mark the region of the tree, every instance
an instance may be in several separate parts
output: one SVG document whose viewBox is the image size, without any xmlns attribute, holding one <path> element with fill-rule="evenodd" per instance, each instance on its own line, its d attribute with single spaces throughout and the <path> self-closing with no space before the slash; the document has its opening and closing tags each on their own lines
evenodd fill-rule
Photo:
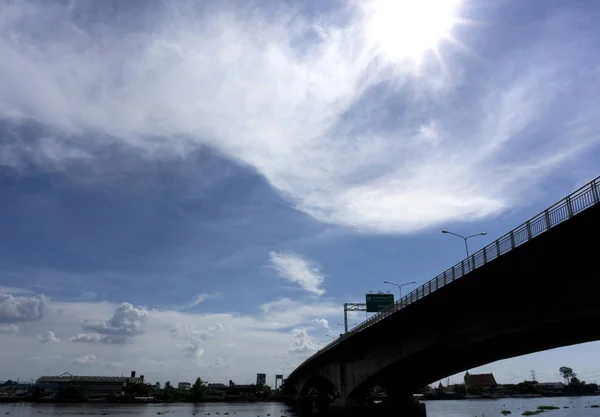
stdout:
<svg viewBox="0 0 600 417">
<path fill-rule="evenodd" d="M 536 394 L 541 393 L 541 389 L 538 382 L 536 381 L 524 381 L 515 385 L 514 388 L 515 392 L 516 392 L 520 394 Z"/>
<path fill-rule="evenodd" d="M 190 399 L 195 402 L 203 401 L 206 397 L 207 392 L 207 388 L 206 384 L 202 381 L 200 377 L 198 377 L 192 387 L 190 391 Z"/>
<path fill-rule="evenodd" d="M 567 384 L 567 385 L 571 383 L 572 378 L 576 378 L 576 373 L 574 373 L 572 368 L 564 366 L 560 367 L 559 371 L 562 376 L 565 380 Z"/>
<path fill-rule="evenodd" d="M 464 384 L 455 384 L 452 389 L 453 389 L 453 392 L 457 394 L 466 395 L 466 389 Z"/>
<path fill-rule="evenodd" d="M 157 392 L 156 398 L 166 401 L 171 402 L 181 401 L 184 397 L 184 392 L 177 389 L 171 386 L 170 380 L 165 383 L 164 389 L 158 393 Z"/>
<path fill-rule="evenodd" d="M 155 390 L 151 384 L 139 383 L 132 384 L 128 383 L 125 388 L 124 391 L 125 396 L 130 397 L 149 397 L 153 395 Z"/>
<path fill-rule="evenodd" d="M 256 390 L 256 394 L 257 398 L 261 399 L 265 399 L 268 398 L 271 393 L 271 387 L 267 385 L 260 384 L 256 386 L 257 392 Z"/>
</svg>

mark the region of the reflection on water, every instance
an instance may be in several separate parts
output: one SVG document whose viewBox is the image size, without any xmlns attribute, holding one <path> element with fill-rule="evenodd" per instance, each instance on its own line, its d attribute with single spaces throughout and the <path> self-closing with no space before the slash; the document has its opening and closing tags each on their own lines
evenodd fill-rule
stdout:
<svg viewBox="0 0 600 417">
<path fill-rule="evenodd" d="M 158 415 L 177 417 L 197 415 L 197 417 L 206 416 L 265 417 L 297 417 L 297 411 L 281 403 L 225 403 L 185 404 L 45 404 L 14 403 L 16 404 L 0 404 L 0 415 L 4 416 L 8 413 L 14 417 L 47 416 L 71 416 L 88 415 L 156 417 Z M 557 406 L 559 409 L 546 412 L 539 417 L 600 417 L 600 408 L 592 408 L 591 405 L 600 405 L 600 397 L 573 397 L 512 399 L 491 399 L 444 401 L 426 401 L 427 417 L 502 417 L 501 411 L 506 410 L 511 412 L 510 417 L 520 417 L 525 410 L 535 410 L 539 406 Z M 366 413 L 364 417 L 371 417 Z"/>
<path fill-rule="evenodd" d="M 92 404 L 88 403 L 76 404 L 46 404 L 15 403 L 11 404 L 0 404 L 0 416 L 8 413 L 12 416 L 18 417 L 33 416 L 72 416 L 89 415 L 113 417 L 118 416 L 155 417 L 159 415 L 177 417 L 197 415 L 197 417 L 206 416 L 265 417 L 291 417 L 295 415 L 294 410 L 282 403 L 214 403 L 192 404 Z"/>
<path fill-rule="evenodd" d="M 560 409 L 545 412 L 539 417 L 600 417 L 600 408 L 591 408 L 590 405 L 600 405 L 600 395 L 590 397 L 565 397 L 543 398 L 526 398 L 486 399 L 468 400 L 426 401 L 427 417 L 502 417 L 501 411 L 506 410 L 512 413 L 506 417 L 520 417 L 525 410 L 536 410 L 538 406 L 556 406 Z"/>
</svg>

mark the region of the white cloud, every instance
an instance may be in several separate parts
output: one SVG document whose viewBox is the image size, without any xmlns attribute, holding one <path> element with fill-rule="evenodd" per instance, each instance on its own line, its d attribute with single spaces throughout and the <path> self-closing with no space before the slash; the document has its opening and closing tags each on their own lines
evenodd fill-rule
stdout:
<svg viewBox="0 0 600 417">
<path fill-rule="evenodd" d="M 132 342 L 132 339 L 121 335 L 106 335 L 95 333 L 80 333 L 74 336 L 68 338 L 73 342 L 98 343 L 115 344 L 120 345 Z"/>
<path fill-rule="evenodd" d="M 92 354 L 93 355 L 84 355 L 71 360 L 71 363 L 83 365 L 102 365 L 104 361 L 101 359 Z"/>
<path fill-rule="evenodd" d="M 316 344 L 305 338 L 300 338 L 293 340 L 292 345 L 288 351 L 289 354 L 305 354 L 314 352 L 318 350 L 318 348 Z"/>
<path fill-rule="evenodd" d="M 304 337 L 308 337 L 307 330 L 302 328 L 302 329 L 295 328 L 289 333 L 293 334 L 291 335 L 298 338 Z"/>
<path fill-rule="evenodd" d="M 84 332 L 68 339 L 74 342 L 106 343 L 111 344 L 124 344 L 133 341 L 135 336 L 143 334 L 145 325 L 148 317 L 148 312 L 142 308 L 136 308 L 132 305 L 124 302 L 119 305 L 108 320 L 84 320 L 82 327 Z"/>
<path fill-rule="evenodd" d="M 306 329 L 295 328 L 290 332 L 294 339 L 290 347 L 287 352 L 289 354 L 305 354 L 313 352 L 318 350 L 317 346 L 310 338 L 307 333 Z"/>
<path fill-rule="evenodd" d="M 82 301 L 93 301 L 98 299 L 98 294 L 94 293 L 96 292 L 89 291 L 85 291 L 87 292 L 83 292 L 77 299 L 81 300 Z"/>
<path fill-rule="evenodd" d="M 175 347 L 188 352 L 190 356 L 198 359 L 203 356 L 204 352 L 202 345 L 209 339 L 215 338 L 218 333 L 224 330 L 223 326 L 219 323 L 216 323 L 204 329 L 193 329 L 192 326 L 184 326 L 186 327 L 177 326 L 171 330 L 171 334 L 178 338 L 189 339 L 188 343 L 176 344 Z"/>
<path fill-rule="evenodd" d="M 0 31 L 0 55 L 5 63 L 0 70 L 0 115 L 15 125 L 31 118 L 51 128 L 33 144 L 19 137 L 0 151 L 0 164 L 23 170 L 28 162 L 50 169 L 66 168 L 72 160 L 100 164 L 93 150 L 115 141 L 149 158 L 178 158 L 206 144 L 257 170 L 270 184 L 299 209 L 321 221 L 370 232 L 407 233 L 454 221 L 474 220 L 493 215 L 526 196 L 525 189 L 539 181 L 591 142 L 597 144 L 598 119 L 592 116 L 599 84 L 586 82 L 584 94 L 560 94 L 573 90 L 572 74 L 586 75 L 579 72 L 582 56 L 588 60 L 585 68 L 596 68 L 598 59 L 586 51 L 592 40 L 570 45 L 568 28 L 547 26 L 529 35 L 522 47 L 484 68 L 480 66 L 478 77 L 465 69 L 471 56 L 457 57 L 451 44 L 440 45 L 440 54 L 450 62 L 448 74 L 432 61 L 425 61 L 418 78 L 408 72 L 403 48 L 398 59 L 399 39 L 393 39 L 394 51 L 374 46 L 368 35 L 374 19 L 359 6 L 382 3 L 364 0 L 351 9 L 344 25 L 338 17 L 320 13 L 318 24 L 281 7 L 277 12 L 258 9 L 250 13 L 219 6 L 204 16 L 186 2 L 169 2 L 163 14 L 153 16 L 152 31 L 121 31 L 108 15 L 100 32 L 87 28 L 77 16 L 87 13 L 83 2 L 62 7 L 44 2 L 1 2 L 0 7 Z M 367 94 L 375 87 L 387 90 L 374 100 Z M 508 159 L 504 153 L 516 149 L 519 157 Z M 391 113 L 399 115 L 389 122 L 380 116 Z M 43 15 L 45 25 L 34 24 Z M 502 30 L 499 24 L 485 32 Z M 554 134 L 543 134 L 546 127 Z"/>
<path fill-rule="evenodd" d="M 46 333 L 40 334 L 37 335 L 37 339 L 42 343 L 50 343 L 48 342 L 56 343 L 60 343 L 60 339 L 57 338 L 54 332 L 51 331 L 47 331 Z"/>
<path fill-rule="evenodd" d="M 19 327 L 15 325 L 11 324 L 0 324 L 0 333 L 14 334 L 19 332 Z"/>
<path fill-rule="evenodd" d="M 298 285 L 308 292 L 319 296 L 324 294 L 325 290 L 321 288 L 324 278 L 320 273 L 321 272 L 307 260 L 297 255 L 272 252 L 269 255 L 271 264 L 277 271 L 280 277 Z"/>
<path fill-rule="evenodd" d="M 230 378 L 239 383 L 253 383 L 256 379 L 256 372 L 265 372 L 270 375 L 282 373 L 287 374 L 305 358 L 330 340 L 311 338 L 311 330 L 304 336 L 304 331 L 295 332 L 302 337 L 293 337 L 291 329 L 310 329 L 315 316 L 327 318 L 330 322 L 343 313 L 340 303 L 310 303 L 307 307 L 304 303 L 291 300 L 279 300 L 268 304 L 269 314 L 260 309 L 255 314 L 188 313 L 172 310 L 149 310 L 147 327 L 135 345 L 117 346 L 105 343 L 90 344 L 78 343 L 45 344 L 32 342 L 32 338 L 50 328 L 58 335 L 71 334 L 80 327 L 82 317 L 109 317 L 119 305 L 107 302 L 73 302 L 53 301 L 53 308 L 62 314 L 50 314 L 42 321 L 28 322 L 18 333 L 0 336 L 2 351 L 2 371 L 8 375 L 57 375 L 78 367 L 71 360 L 84 357 L 79 362 L 96 362 L 92 372 L 97 375 L 127 375 L 134 368 L 149 381 L 193 381 L 198 375 L 211 382 L 227 382 Z M 536 373 L 554 375 L 567 358 L 573 369 L 583 369 L 596 358 L 600 342 L 544 352 L 512 359 L 513 363 L 508 368 L 504 360 L 490 365 L 499 381 L 507 378 L 504 368 L 522 372 L 529 372 L 534 361 Z M 188 343 L 189 332 L 206 330 L 214 326 L 215 337 L 207 338 L 199 345 L 203 352 L 200 358 L 194 357 L 193 353 L 174 348 L 175 343 Z M 278 313 L 283 316 L 279 321 L 288 327 L 274 327 L 269 324 Z M 170 331 L 178 323 L 180 327 L 180 336 L 174 336 Z M 222 358 L 230 367 L 215 368 L 210 366 L 221 363 Z M 216 322 L 222 325 L 223 330 L 217 330 Z M 234 346 L 238 348 L 225 350 L 224 346 Z M 34 356 L 40 360 L 31 360 Z"/>
<path fill-rule="evenodd" d="M 314 319 L 313 322 L 321 327 L 322 327 L 325 329 L 330 329 L 328 320 L 324 319 Z"/>
<path fill-rule="evenodd" d="M 312 321 L 315 315 L 334 317 L 343 314 L 343 305 L 332 301 L 322 302 L 315 301 L 313 302 L 302 302 L 286 298 L 281 298 L 259 306 L 264 313 L 263 322 L 262 326 L 270 328 L 277 328 L 281 329 L 288 328 Z"/>
<path fill-rule="evenodd" d="M 50 298 L 42 294 L 36 296 L 30 297 L 13 296 L 9 294 L 4 294 L 0 293 L 0 322 L 9 323 L 32 321 L 40 320 L 49 312 Z"/>
</svg>

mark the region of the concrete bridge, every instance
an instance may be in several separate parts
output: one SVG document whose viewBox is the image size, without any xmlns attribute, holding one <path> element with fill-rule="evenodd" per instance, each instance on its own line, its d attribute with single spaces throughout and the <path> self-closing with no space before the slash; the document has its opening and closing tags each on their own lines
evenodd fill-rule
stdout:
<svg viewBox="0 0 600 417">
<path fill-rule="evenodd" d="M 286 380 L 283 392 L 308 407 L 348 410 L 352 407 L 364 407 L 369 392 L 376 384 L 386 390 L 389 398 L 383 403 L 396 414 L 401 410 L 403 415 L 425 415 L 424 406 L 413 403 L 412 394 L 419 388 L 450 375 L 494 361 L 543 350 L 600 339 L 600 176 L 564 199 L 453 267 L 441 274 L 331 343 L 301 364 Z"/>
</svg>

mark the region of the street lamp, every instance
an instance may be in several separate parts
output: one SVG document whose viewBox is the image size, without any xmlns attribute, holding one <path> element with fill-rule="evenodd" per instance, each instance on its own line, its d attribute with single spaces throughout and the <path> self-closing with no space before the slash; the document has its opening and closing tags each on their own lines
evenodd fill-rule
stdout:
<svg viewBox="0 0 600 417">
<path fill-rule="evenodd" d="M 469 270 L 471 270 L 471 266 L 469 256 L 468 242 L 467 242 L 470 238 L 479 236 L 483 236 L 487 235 L 487 232 L 484 232 L 471 235 L 466 237 L 446 230 L 442 230 L 442 234 L 446 234 L 455 235 L 453 236 L 459 237 L 463 239 L 465 243 L 465 247 L 469 268 Z"/>
<path fill-rule="evenodd" d="M 326 336 L 331 337 L 333 339 L 337 339 L 337 337 L 335 336 L 331 336 L 333 335 L 326 334 Z"/>
<path fill-rule="evenodd" d="M 408 282 L 403 284 L 399 284 L 392 282 L 387 281 L 383 281 L 384 284 L 387 284 L 392 285 L 398 287 L 399 291 L 399 300 L 401 300 L 402 296 L 402 287 L 406 285 L 415 284 L 417 283 L 414 281 Z"/>
</svg>

